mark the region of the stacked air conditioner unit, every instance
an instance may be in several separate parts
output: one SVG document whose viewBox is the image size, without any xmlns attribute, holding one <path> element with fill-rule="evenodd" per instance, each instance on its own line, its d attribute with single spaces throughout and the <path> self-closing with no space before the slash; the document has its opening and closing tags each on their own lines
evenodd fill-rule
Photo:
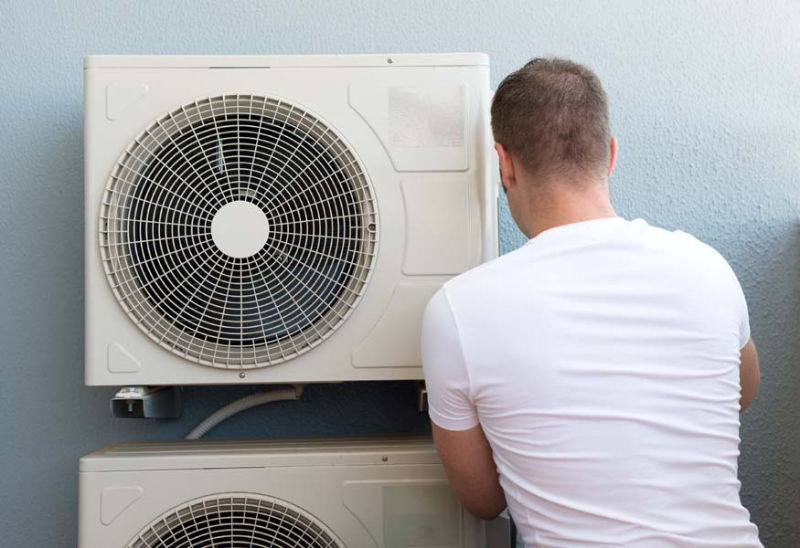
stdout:
<svg viewBox="0 0 800 548">
<path fill-rule="evenodd" d="M 122 444 L 88 455 L 81 460 L 80 483 L 80 546 L 96 548 L 212 547 L 239 548 L 485 548 L 485 524 L 464 511 L 453 496 L 429 439 L 408 438 L 375 440 L 341 439 L 335 440 L 305 439 L 286 441 L 213 441 Z"/>
<path fill-rule="evenodd" d="M 253 56 L 93 56 L 86 60 L 86 235 L 86 384 L 124 386 L 318 382 L 422 378 L 419 351 L 420 322 L 426 302 L 446 280 L 497 255 L 496 187 L 490 181 L 489 72 L 487 56 L 478 54 L 433 55 Z M 387 547 L 413 546 L 478 547 L 476 527 L 450 495 L 433 451 L 414 442 L 340 442 L 124 445 L 84 458 L 81 475 L 81 548 L 210 546 Z"/>
<path fill-rule="evenodd" d="M 489 185 L 488 61 L 485 55 L 458 55 L 219 57 L 89 57 L 86 63 L 86 382 L 90 385 L 167 385 L 407 379 L 420 379 L 419 328 L 426 301 L 447 279 L 496 256 L 496 186 Z"/>
</svg>

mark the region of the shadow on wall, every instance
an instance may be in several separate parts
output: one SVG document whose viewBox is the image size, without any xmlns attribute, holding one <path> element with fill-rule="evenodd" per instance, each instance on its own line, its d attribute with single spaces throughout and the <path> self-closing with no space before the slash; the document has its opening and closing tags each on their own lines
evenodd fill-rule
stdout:
<svg viewBox="0 0 800 548">
<path fill-rule="evenodd" d="M 796 220 L 780 224 L 766 223 L 758 229 L 766 237 L 755 246 L 749 246 L 751 251 L 738 270 L 747 282 L 745 287 L 751 318 L 752 335 L 758 349 L 762 373 L 762 381 L 759 394 L 754 403 L 742 416 L 739 476 L 742 482 L 741 499 L 759 527 L 761 540 L 767 546 L 796 546 L 800 539 L 800 528 L 788 530 L 780 525 L 793 521 L 795 509 L 800 506 L 800 483 L 798 479 L 800 416 L 796 409 L 800 383 L 800 338 L 797 327 L 800 313 L 800 225 Z M 787 505 L 787 500 L 796 502 L 797 506 Z M 748 232 L 754 231 L 753 225 L 748 223 Z"/>
</svg>

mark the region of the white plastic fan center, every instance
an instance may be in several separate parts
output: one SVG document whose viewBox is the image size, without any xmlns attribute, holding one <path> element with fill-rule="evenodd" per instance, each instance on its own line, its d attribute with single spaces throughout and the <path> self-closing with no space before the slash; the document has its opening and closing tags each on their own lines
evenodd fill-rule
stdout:
<svg viewBox="0 0 800 548">
<path fill-rule="evenodd" d="M 246 258 L 256 254 L 265 245 L 270 233 L 269 221 L 261 208 L 251 202 L 240 200 L 228 203 L 221 207 L 214 216 L 211 226 L 212 237 L 216 246 L 227 255 L 236 258 Z"/>
</svg>

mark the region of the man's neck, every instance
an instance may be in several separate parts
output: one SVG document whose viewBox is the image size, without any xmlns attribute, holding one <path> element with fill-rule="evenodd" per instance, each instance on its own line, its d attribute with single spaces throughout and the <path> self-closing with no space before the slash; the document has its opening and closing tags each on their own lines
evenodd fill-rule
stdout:
<svg viewBox="0 0 800 548">
<path fill-rule="evenodd" d="M 562 185 L 555 187 L 549 192 L 537 192 L 529 202 L 530 206 L 526 213 L 525 225 L 527 236 L 531 238 L 548 229 L 564 225 L 591 220 L 616 217 L 617 215 L 611 204 L 607 184 L 594 184 L 585 186 Z"/>
</svg>

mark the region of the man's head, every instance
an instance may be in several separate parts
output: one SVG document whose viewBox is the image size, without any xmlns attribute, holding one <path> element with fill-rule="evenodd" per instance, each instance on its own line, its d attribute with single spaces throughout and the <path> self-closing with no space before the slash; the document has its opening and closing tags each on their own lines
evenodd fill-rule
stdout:
<svg viewBox="0 0 800 548">
<path fill-rule="evenodd" d="M 616 152 L 616 142 L 610 134 L 607 97 L 597 76 L 588 68 L 568 60 L 549 58 L 532 60 L 520 69 L 506 77 L 497 89 L 492 104 L 492 125 L 503 181 L 514 215 L 514 200 L 519 212 L 521 201 L 546 193 L 552 193 L 556 187 L 567 193 L 580 191 L 597 192 L 590 187 L 601 185 L 606 195 L 605 184 L 613 168 Z"/>
</svg>

